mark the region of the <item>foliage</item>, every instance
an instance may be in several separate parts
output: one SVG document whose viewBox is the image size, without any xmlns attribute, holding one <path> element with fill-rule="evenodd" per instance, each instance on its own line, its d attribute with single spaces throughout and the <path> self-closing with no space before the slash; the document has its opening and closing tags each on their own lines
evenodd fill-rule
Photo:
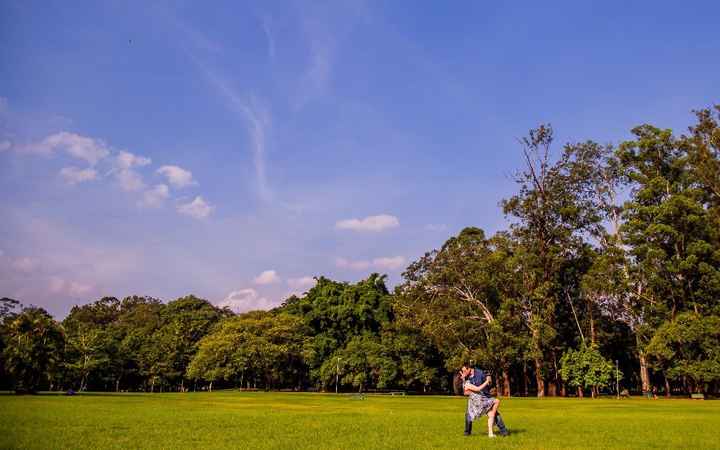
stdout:
<svg viewBox="0 0 720 450">
<path fill-rule="evenodd" d="M 614 368 L 612 363 L 604 358 L 600 353 L 597 347 L 593 345 L 583 345 L 578 349 L 568 349 L 564 354 L 561 360 L 561 367 L 560 371 L 564 379 L 572 386 L 578 388 L 591 388 L 595 398 L 598 388 L 607 386 L 614 377 Z"/>
<path fill-rule="evenodd" d="M 44 380 L 49 380 L 54 376 L 62 361 L 65 336 L 63 330 L 44 309 L 33 307 L 29 307 L 22 310 L 18 315 L 11 318 L 5 327 L 6 339 L 6 346 L 3 352 L 6 370 L 15 381 L 15 391 L 35 393 Z"/>
<path fill-rule="evenodd" d="M 198 344 L 199 350 L 188 368 L 188 377 L 199 378 L 209 381 L 224 380 L 236 382 L 241 386 L 245 383 L 256 386 L 258 381 L 264 382 L 268 388 L 278 384 L 297 386 L 302 380 L 305 365 L 303 352 L 305 340 L 304 325 L 299 318 L 285 313 L 275 314 L 258 311 L 245 314 L 224 321 L 217 330 L 203 338 Z"/>
<path fill-rule="evenodd" d="M 594 395 L 607 381 L 607 359 L 616 360 L 627 375 L 626 387 L 649 392 L 653 384 L 664 383 L 666 393 L 703 389 L 710 393 L 719 391 L 716 331 L 720 306 L 720 106 L 695 112 L 696 123 L 683 135 L 647 123 L 632 129 L 632 140 L 604 146 L 590 140 L 567 143 L 554 155 L 554 131 L 550 125 L 539 125 L 520 141 L 524 165 L 514 178 L 517 189 L 500 204 L 511 225 L 490 235 L 471 225 L 411 262 L 391 294 L 385 275 L 374 273 L 354 284 L 317 276 L 315 286 L 301 296 L 292 296 L 275 310 L 237 315 L 192 295 L 165 303 L 151 297 L 104 298 L 72 309 L 61 326 L 35 307 L 19 310 L 19 301 L 0 298 L 0 386 L 8 387 L 13 374 L 20 389 L 72 387 L 81 390 L 179 391 L 205 383 L 217 386 L 334 390 L 400 389 L 447 392 L 459 364 L 467 360 L 493 374 L 499 394 L 565 395 L 567 388 L 591 389 Z"/>
<path fill-rule="evenodd" d="M 655 333 L 647 348 L 648 355 L 653 358 L 661 369 L 665 370 L 668 376 L 672 378 L 678 378 L 685 377 L 691 381 L 696 392 L 702 392 L 707 384 L 720 379 L 720 316 L 704 316 L 691 312 L 678 315 L 674 320 L 664 323 Z"/>
</svg>

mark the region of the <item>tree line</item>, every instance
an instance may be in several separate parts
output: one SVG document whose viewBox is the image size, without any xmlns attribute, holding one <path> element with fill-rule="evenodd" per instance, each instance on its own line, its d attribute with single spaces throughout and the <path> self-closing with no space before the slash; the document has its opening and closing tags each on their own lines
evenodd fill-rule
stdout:
<svg viewBox="0 0 720 450">
<path fill-rule="evenodd" d="M 272 311 L 254 311 L 238 315 L 191 295 L 166 303 L 150 297 L 106 298 L 74 308 L 61 323 L 39 307 L 24 307 L 8 297 L 0 300 L 0 388 L 31 392 L 41 389 L 180 391 L 229 387 L 331 391 L 400 389 L 422 392 L 449 392 L 454 389 L 456 368 L 467 360 L 494 372 L 499 395 L 596 395 L 613 388 L 619 374 L 621 388 L 640 393 L 717 393 L 720 382 L 720 106 L 695 112 L 696 122 L 682 135 L 646 124 L 632 129 L 633 138 L 614 146 L 588 141 L 564 144 L 555 157 L 553 127 L 541 124 L 520 141 L 525 165 L 515 174 L 516 193 L 500 203 L 510 226 L 488 237 L 481 228 L 469 227 L 410 264 L 392 293 L 379 273 L 353 284 L 317 276 L 315 286 L 300 296 L 292 296 Z"/>
</svg>

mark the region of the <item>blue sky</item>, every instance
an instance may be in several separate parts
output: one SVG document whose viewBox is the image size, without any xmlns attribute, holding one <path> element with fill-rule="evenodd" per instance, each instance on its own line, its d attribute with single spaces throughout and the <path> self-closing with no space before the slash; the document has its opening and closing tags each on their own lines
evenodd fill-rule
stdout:
<svg viewBox="0 0 720 450">
<path fill-rule="evenodd" d="M 612 144 L 628 137 L 631 127 L 645 122 L 682 131 L 693 121 L 690 111 L 720 101 L 719 2 L 453 2 L 71 2 L 0 1 L 0 279 L 0 295 L 42 306 L 60 318 L 73 306 L 105 296 L 150 295 L 168 300 L 191 293 L 238 310 L 276 306 L 288 293 L 305 291 L 319 274 L 353 282 L 373 271 L 387 273 L 392 286 L 408 263 L 468 225 L 478 226 L 491 233 L 507 225 L 497 203 L 515 190 L 510 175 L 522 165 L 517 139 L 539 123 L 552 122 L 559 143 L 589 139 Z"/>
</svg>

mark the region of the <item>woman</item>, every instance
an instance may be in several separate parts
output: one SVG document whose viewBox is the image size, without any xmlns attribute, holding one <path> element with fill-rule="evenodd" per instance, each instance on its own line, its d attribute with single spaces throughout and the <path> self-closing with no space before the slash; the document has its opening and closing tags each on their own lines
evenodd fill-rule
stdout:
<svg viewBox="0 0 720 450">
<path fill-rule="evenodd" d="M 495 438 L 493 429 L 494 425 L 495 417 L 499 404 L 499 400 L 491 397 L 484 396 L 480 394 L 491 382 L 491 377 L 487 376 L 484 382 L 478 386 L 469 382 L 469 373 L 463 373 L 463 385 L 464 395 L 468 396 L 468 403 L 466 416 L 467 420 L 474 421 L 475 419 L 487 414 L 488 418 L 488 437 Z"/>
</svg>

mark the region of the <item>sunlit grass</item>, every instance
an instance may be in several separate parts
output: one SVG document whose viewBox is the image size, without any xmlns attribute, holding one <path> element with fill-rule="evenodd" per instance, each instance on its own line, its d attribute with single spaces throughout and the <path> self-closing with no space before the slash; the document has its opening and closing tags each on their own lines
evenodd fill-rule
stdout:
<svg viewBox="0 0 720 450">
<path fill-rule="evenodd" d="M 375 449 L 384 448 L 586 448 L 720 448 L 720 402 L 683 400 L 545 399 L 507 399 L 502 401 L 501 411 L 512 433 L 510 437 L 491 440 L 485 436 L 484 420 L 476 422 L 473 436 L 468 438 L 462 435 L 465 401 L 461 398 L 408 396 L 404 397 L 370 396 L 360 399 L 350 395 L 291 393 L 242 393 L 226 391 L 211 393 L 163 394 L 87 394 L 71 397 L 48 395 L 18 397 L 11 395 L 0 395 L 0 448 L 52 449 L 57 448 L 288 448 L 310 449 L 327 448 Z"/>
</svg>

